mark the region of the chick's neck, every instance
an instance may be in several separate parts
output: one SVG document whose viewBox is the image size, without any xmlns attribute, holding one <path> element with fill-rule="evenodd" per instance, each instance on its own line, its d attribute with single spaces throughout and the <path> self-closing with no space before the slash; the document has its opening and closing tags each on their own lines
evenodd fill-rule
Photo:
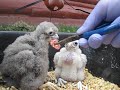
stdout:
<svg viewBox="0 0 120 90">
<path fill-rule="evenodd" d="M 39 39 L 37 41 L 36 45 L 35 45 L 38 56 L 40 53 L 42 55 L 46 55 L 47 52 L 48 54 L 49 42 L 44 38 L 46 37 L 43 36 L 39 37 Z"/>
</svg>

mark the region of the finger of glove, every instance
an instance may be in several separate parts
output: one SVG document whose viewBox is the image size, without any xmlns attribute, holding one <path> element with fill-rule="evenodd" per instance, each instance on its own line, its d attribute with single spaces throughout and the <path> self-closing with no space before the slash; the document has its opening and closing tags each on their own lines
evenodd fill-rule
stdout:
<svg viewBox="0 0 120 90">
<path fill-rule="evenodd" d="M 106 15 L 107 12 L 108 0 L 104 0 L 106 1 L 102 0 L 100 1 L 99 2 L 95 7 L 88 17 L 87 18 L 82 26 L 78 29 L 76 33 L 79 34 L 81 34 L 87 31 L 93 30 L 99 23 L 101 23 L 102 20 L 105 19 L 105 18 L 107 14 Z"/>
<path fill-rule="evenodd" d="M 120 48 L 120 33 L 112 40 L 111 45 L 116 48 Z"/>
<path fill-rule="evenodd" d="M 78 42 L 79 42 L 79 46 L 83 47 L 84 48 L 88 48 L 89 47 L 87 39 L 83 38 L 80 38 Z"/>
<path fill-rule="evenodd" d="M 113 39 L 118 33 L 119 31 L 115 32 L 112 32 L 114 33 L 108 34 L 103 36 L 103 44 L 107 45 L 111 43 Z"/>
<path fill-rule="evenodd" d="M 90 36 L 88 40 L 88 42 L 89 46 L 95 49 L 99 48 L 101 45 L 103 41 L 103 37 L 99 34 L 94 34 Z"/>
<path fill-rule="evenodd" d="M 117 31 L 103 36 L 104 40 L 103 39 L 103 44 L 106 44 L 107 45 L 111 43 L 113 39 L 120 31 L 120 30 L 117 30 Z M 111 25 L 114 24 L 119 24 L 120 22 L 120 16 L 116 18 L 111 24 Z"/>
</svg>

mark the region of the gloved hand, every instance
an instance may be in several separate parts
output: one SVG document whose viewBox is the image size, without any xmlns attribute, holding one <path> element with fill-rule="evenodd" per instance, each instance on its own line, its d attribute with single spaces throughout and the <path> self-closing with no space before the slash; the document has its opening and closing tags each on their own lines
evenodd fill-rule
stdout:
<svg viewBox="0 0 120 90">
<path fill-rule="evenodd" d="M 76 33 L 81 34 L 87 31 L 94 30 L 96 26 L 98 26 L 102 21 L 113 22 L 109 25 L 114 24 L 120 23 L 120 1 L 118 0 L 100 0 L 91 13 L 87 18 L 83 25 L 76 31 L 78 32 Z M 113 47 L 120 48 L 120 30 L 117 31 L 106 35 L 104 35 L 102 36 L 98 34 L 94 34 L 90 36 L 88 40 L 84 39 L 85 38 L 80 38 L 79 41 L 80 46 L 85 47 L 83 48 L 87 48 L 89 46 L 95 49 L 100 47 L 102 43 L 103 44 L 107 44 L 105 45 L 111 44 Z"/>
</svg>

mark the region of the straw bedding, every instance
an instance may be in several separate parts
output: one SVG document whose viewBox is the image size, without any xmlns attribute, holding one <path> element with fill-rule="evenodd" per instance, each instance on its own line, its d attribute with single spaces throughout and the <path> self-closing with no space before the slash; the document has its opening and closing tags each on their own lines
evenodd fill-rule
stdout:
<svg viewBox="0 0 120 90">
<path fill-rule="evenodd" d="M 86 77 L 84 81 L 82 81 L 82 84 L 86 86 L 87 84 L 88 90 L 120 90 L 120 87 L 119 87 L 115 84 L 108 82 L 110 81 L 105 81 L 104 79 L 96 77 L 89 73 L 87 69 L 85 69 L 85 75 Z M 78 90 L 77 86 L 77 82 L 69 82 L 62 87 L 58 87 L 56 83 L 55 82 L 56 78 L 55 77 L 54 71 L 49 71 L 48 74 L 46 81 L 46 83 L 42 85 L 39 89 L 42 90 Z M 17 90 L 14 86 L 10 87 L 5 87 L 7 86 L 0 85 L 0 90 Z"/>
</svg>

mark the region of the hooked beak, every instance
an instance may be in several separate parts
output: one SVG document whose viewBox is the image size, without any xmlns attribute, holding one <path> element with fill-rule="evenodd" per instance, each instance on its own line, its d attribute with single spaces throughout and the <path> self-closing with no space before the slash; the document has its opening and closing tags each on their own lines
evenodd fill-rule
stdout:
<svg viewBox="0 0 120 90">
<path fill-rule="evenodd" d="M 59 39 L 59 38 L 58 34 L 54 34 L 56 35 L 51 36 L 51 39 Z"/>
<path fill-rule="evenodd" d="M 58 43 L 59 36 L 58 35 L 58 34 L 56 34 L 52 36 L 51 37 L 50 45 L 54 48 L 58 50 L 60 49 L 61 45 L 59 44 L 56 45 L 56 43 Z"/>
</svg>

